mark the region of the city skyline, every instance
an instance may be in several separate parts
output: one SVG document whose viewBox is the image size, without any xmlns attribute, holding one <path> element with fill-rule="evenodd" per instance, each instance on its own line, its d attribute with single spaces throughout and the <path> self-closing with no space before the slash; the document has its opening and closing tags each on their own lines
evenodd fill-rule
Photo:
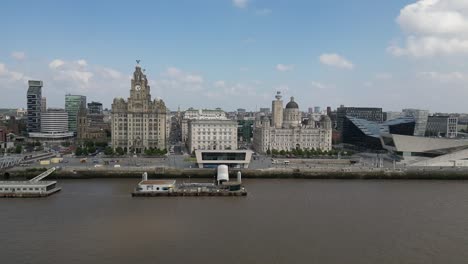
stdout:
<svg viewBox="0 0 468 264">
<path fill-rule="evenodd" d="M 146 70 L 152 90 L 152 98 L 163 98 L 169 109 L 206 108 L 221 107 L 226 110 L 241 108 L 252 110 L 270 106 L 272 97 L 278 89 L 287 98 L 294 96 L 299 101 L 303 111 L 312 106 L 356 106 L 383 107 L 385 111 L 398 111 L 404 108 L 428 109 L 432 112 L 465 112 L 463 98 L 467 95 L 468 68 L 463 63 L 468 53 L 468 4 L 453 0 L 441 1 L 435 0 L 355 1 L 351 3 L 336 1 L 294 1 L 226 0 L 222 1 L 168 1 L 106 4 L 83 1 L 78 4 L 56 1 L 26 2 L 31 12 L 24 12 L 24 6 L 14 2 L 4 3 L 0 15 L 0 24 L 0 34 L 5 36 L 0 49 L 0 90 L 9 94 L 0 98 L 1 107 L 26 107 L 24 100 L 28 80 L 43 80 L 42 93 L 50 107 L 64 107 L 66 93 L 84 95 L 91 101 L 101 101 L 109 109 L 114 97 L 127 98 L 131 74 L 138 58 Z"/>
</svg>

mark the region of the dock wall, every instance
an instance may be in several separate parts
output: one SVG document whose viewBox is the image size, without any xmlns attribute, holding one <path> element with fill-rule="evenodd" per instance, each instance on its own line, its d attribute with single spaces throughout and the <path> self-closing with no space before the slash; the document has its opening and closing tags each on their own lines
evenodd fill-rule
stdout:
<svg viewBox="0 0 468 264">
<path fill-rule="evenodd" d="M 393 171 L 380 170 L 355 172 L 345 171 L 319 171 L 307 169 L 268 169 L 262 170 L 246 169 L 242 169 L 242 177 L 247 179 L 251 178 L 262 179 L 327 179 L 372 179 L 395 180 L 468 180 L 468 171 L 444 170 Z M 49 178 L 52 179 L 79 179 L 102 178 L 141 178 L 142 173 L 146 171 L 150 178 L 194 178 L 214 178 L 216 173 L 215 169 L 191 169 L 157 168 L 148 169 L 134 168 L 130 169 L 124 168 L 115 168 L 107 169 L 97 168 L 77 170 L 72 170 L 64 168 L 53 173 Z M 39 171 L 13 169 L 2 172 L 1 177 L 5 179 L 29 179 L 39 175 Z M 236 178 L 237 171 L 231 169 L 230 174 L 230 178 Z"/>
</svg>

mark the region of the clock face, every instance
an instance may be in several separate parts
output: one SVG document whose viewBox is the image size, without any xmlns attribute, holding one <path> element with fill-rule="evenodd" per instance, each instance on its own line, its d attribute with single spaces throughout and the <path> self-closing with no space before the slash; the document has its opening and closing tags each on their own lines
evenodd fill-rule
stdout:
<svg viewBox="0 0 468 264">
<path fill-rule="evenodd" d="M 140 91 L 141 90 L 141 86 L 140 85 L 136 85 L 135 87 L 136 91 Z"/>
</svg>

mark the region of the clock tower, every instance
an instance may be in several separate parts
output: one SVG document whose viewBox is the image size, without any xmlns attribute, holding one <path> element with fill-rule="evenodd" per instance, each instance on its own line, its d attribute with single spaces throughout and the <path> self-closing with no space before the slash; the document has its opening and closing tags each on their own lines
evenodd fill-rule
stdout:
<svg viewBox="0 0 468 264">
<path fill-rule="evenodd" d="M 150 88 L 147 78 L 138 61 L 131 81 L 130 96 L 127 101 L 121 98 L 115 98 L 112 107 L 112 143 L 114 148 L 121 147 L 125 152 L 132 153 L 143 153 L 147 149 L 153 148 L 166 149 L 166 121 L 167 109 L 163 100 L 151 100 Z"/>
<path fill-rule="evenodd" d="M 129 102 L 129 107 L 135 109 L 135 111 L 148 111 L 151 100 L 150 87 L 147 80 L 146 76 L 138 63 L 135 68 L 135 70 L 131 82 L 131 86 Z"/>
</svg>

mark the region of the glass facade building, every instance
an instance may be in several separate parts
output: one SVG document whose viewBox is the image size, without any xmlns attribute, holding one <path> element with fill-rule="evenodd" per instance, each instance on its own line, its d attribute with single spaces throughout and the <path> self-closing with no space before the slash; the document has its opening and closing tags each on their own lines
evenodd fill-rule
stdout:
<svg viewBox="0 0 468 264">
<path fill-rule="evenodd" d="M 86 108 L 86 96 L 78 95 L 73 95 L 67 94 L 65 97 L 65 111 L 67 112 L 68 116 L 68 128 L 70 132 L 77 132 L 77 126 L 78 114 L 81 110 L 85 110 Z"/>
<path fill-rule="evenodd" d="M 359 107 L 346 107 L 342 105 L 337 110 L 337 130 L 342 131 L 346 116 L 348 116 L 375 122 L 378 123 L 383 123 L 383 113 L 382 108 Z"/>
<path fill-rule="evenodd" d="M 411 117 L 406 117 L 394 119 L 383 123 L 379 123 L 353 117 L 349 116 L 346 116 L 343 125 L 343 143 L 351 144 L 364 149 L 382 150 L 383 148 L 380 137 L 384 134 L 414 135 L 415 125 L 415 120 Z"/>
<path fill-rule="evenodd" d="M 88 106 L 88 113 L 91 114 L 102 114 L 103 112 L 103 107 L 102 103 L 96 102 L 92 102 L 87 104 Z"/>
</svg>

